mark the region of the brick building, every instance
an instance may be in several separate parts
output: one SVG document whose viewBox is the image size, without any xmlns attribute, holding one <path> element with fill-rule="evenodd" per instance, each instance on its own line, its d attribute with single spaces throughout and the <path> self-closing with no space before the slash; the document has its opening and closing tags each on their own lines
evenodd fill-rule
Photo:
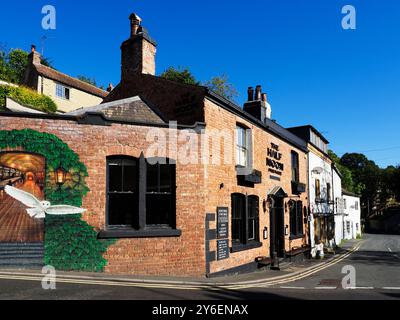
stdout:
<svg viewBox="0 0 400 320">
<path fill-rule="evenodd" d="M 106 272 L 148 275 L 203 276 L 236 271 L 276 263 L 278 258 L 288 258 L 309 250 L 307 144 L 271 119 L 271 108 L 260 86 L 248 89 L 248 100 L 242 108 L 204 87 L 180 84 L 155 76 L 155 62 L 156 44 L 142 26 L 140 18 L 134 14 L 130 17 L 131 25 L 131 37 L 121 45 L 122 57 L 121 82 L 99 106 L 83 108 L 64 115 L 53 115 L 4 113 L 0 115 L 0 131 L 29 129 L 54 135 L 67 144 L 77 155 L 88 171 L 86 182 L 90 192 L 84 196 L 82 206 L 89 210 L 82 216 L 98 233 L 99 239 L 117 239 L 104 255 L 107 260 Z M 21 149 L 0 149 L 0 153 L 25 152 Z M 55 173 L 48 178 L 57 179 Z"/>
</svg>

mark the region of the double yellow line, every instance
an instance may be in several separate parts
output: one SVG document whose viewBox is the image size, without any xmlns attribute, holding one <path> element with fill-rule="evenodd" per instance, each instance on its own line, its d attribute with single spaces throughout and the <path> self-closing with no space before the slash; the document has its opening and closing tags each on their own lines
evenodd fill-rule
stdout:
<svg viewBox="0 0 400 320">
<path fill-rule="evenodd" d="M 136 282 L 132 282 L 113 280 L 97 280 L 87 279 L 67 278 L 64 276 L 60 276 L 56 277 L 56 283 L 93 285 L 108 286 L 130 287 L 149 288 L 168 289 L 181 290 L 210 290 L 214 291 L 231 290 L 237 290 L 261 287 L 268 287 L 295 281 L 305 278 L 320 271 L 330 267 L 340 262 L 348 257 L 359 249 L 361 245 L 359 245 L 347 253 L 339 257 L 334 260 L 299 274 L 280 279 L 272 280 L 250 282 L 243 284 L 232 285 L 216 284 L 178 284 L 156 283 Z M 31 281 L 42 281 L 45 275 L 18 275 L 11 273 L 0 273 L 0 279 L 8 280 Z"/>
</svg>

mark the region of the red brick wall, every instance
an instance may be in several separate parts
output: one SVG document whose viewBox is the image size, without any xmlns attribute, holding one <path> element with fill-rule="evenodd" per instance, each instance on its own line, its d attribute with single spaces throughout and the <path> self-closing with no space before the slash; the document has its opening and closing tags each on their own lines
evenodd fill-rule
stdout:
<svg viewBox="0 0 400 320">
<path fill-rule="evenodd" d="M 230 258 L 225 260 L 217 261 L 211 263 L 211 274 L 248 263 L 253 262 L 257 256 L 269 256 L 270 251 L 269 246 L 269 240 L 262 240 L 263 229 L 266 225 L 270 231 L 270 218 L 268 210 L 263 212 L 262 201 L 266 199 L 268 191 L 276 185 L 281 186 L 291 197 L 291 161 L 291 151 L 294 150 L 299 154 L 300 176 L 300 181 L 307 184 L 307 155 L 303 152 L 271 134 L 234 115 L 210 101 L 206 99 L 205 106 L 205 119 L 207 124 L 206 131 L 215 129 L 220 130 L 226 129 L 231 130 L 235 130 L 237 121 L 238 122 L 252 129 L 253 139 L 253 168 L 262 172 L 262 183 L 257 185 L 253 188 L 238 186 L 237 182 L 235 166 L 236 162 L 231 165 L 208 165 L 206 169 L 206 178 L 205 176 L 207 194 L 206 195 L 207 200 L 206 209 L 207 212 L 216 212 L 216 208 L 220 206 L 224 206 L 228 207 L 231 216 L 231 193 L 239 193 L 258 196 L 260 200 L 259 225 L 260 240 L 264 245 L 260 248 L 230 254 Z M 270 174 L 266 165 L 267 149 L 270 146 L 271 142 L 278 145 L 283 156 L 282 162 L 284 163 L 285 169 L 280 182 L 269 179 Z M 308 242 L 307 238 L 290 241 L 289 236 L 285 236 L 285 249 L 288 250 L 296 246 L 300 246 Z M 303 193 L 299 200 L 303 201 L 303 205 L 307 205 L 307 193 Z M 290 227 L 289 212 L 285 210 L 285 224 Z M 216 250 L 216 241 L 211 241 L 210 246 L 211 251 Z M 210 225 L 211 229 L 216 227 L 215 222 Z M 224 188 L 220 189 L 220 183 L 224 183 Z M 306 224 L 303 231 L 307 231 Z M 232 234 L 230 229 L 229 236 Z"/>
<path fill-rule="evenodd" d="M 201 276 L 205 274 L 204 233 L 205 209 L 203 170 L 202 165 L 189 165 L 181 166 L 178 161 L 177 166 L 176 216 L 177 228 L 182 230 L 182 236 L 174 238 L 123 239 L 111 246 L 105 256 L 108 261 L 106 272 L 111 272 L 141 275 L 150 275 Z M 105 228 L 106 190 L 106 157 L 112 155 L 126 155 L 139 157 L 141 152 L 146 150 L 149 144 L 146 140 L 146 135 L 150 127 L 143 127 L 115 124 L 109 127 L 86 125 L 79 125 L 73 121 L 21 118 L 0 116 L 0 130 L 23 129 L 27 128 L 42 132 L 54 134 L 66 143 L 79 155 L 81 161 L 87 166 L 89 175 L 86 181 L 90 191 L 83 201 L 83 207 L 89 210 L 82 218 L 99 230 Z"/>
</svg>

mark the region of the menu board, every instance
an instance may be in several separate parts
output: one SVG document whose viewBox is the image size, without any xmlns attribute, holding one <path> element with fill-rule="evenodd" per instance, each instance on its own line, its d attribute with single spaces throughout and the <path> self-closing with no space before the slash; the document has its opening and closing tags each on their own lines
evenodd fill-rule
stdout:
<svg viewBox="0 0 400 320">
<path fill-rule="evenodd" d="M 218 207 L 217 210 L 217 238 L 220 239 L 227 239 L 229 236 L 229 209 L 226 207 Z"/>
<path fill-rule="evenodd" d="M 225 240 L 217 240 L 217 260 L 223 260 L 229 258 L 229 243 L 228 239 L 223 239 Z"/>
</svg>

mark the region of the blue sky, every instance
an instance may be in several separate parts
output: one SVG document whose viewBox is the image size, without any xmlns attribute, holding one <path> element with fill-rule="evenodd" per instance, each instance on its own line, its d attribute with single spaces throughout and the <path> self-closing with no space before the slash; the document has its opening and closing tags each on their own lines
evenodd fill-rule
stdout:
<svg viewBox="0 0 400 320">
<path fill-rule="evenodd" d="M 334 151 L 341 155 L 345 152 L 363 152 L 382 167 L 392 164 L 400 164 L 400 136 L 399 132 L 400 108 L 400 2 L 395 0 L 335 1 L 308 0 L 278 1 L 266 0 L 238 1 L 234 0 L 170 1 L 133 0 L 105 1 L 21 0 L 4 4 L 0 21 L 0 43 L 10 48 L 28 49 L 33 42 L 42 50 L 41 37 L 46 36 L 44 51 L 58 69 L 73 76 L 82 74 L 96 79 L 99 84 L 118 83 L 120 76 L 120 43 L 129 36 L 129 14 L 136 11 L 143 20 L 143 24 L 158 43 L 157 72 L 161 72 L 169 66 L 188 66 L 199 80 L 206 80 L 216 75 L 226 74 L 241 94 L 237 101 L 241 104 L 245 101 L 247 87 L 261 84 L 268 94 L 273 110 L 273 118 L 286 127 L 311 123 L 328 138 Z M 57 29 L 52 32 L 41 29 L 42 7 L 49 4 L 57 9 Z M 352 4 L 357 9 L 357 30 L 342 30 L 342 6 Z"/>
</svg>

